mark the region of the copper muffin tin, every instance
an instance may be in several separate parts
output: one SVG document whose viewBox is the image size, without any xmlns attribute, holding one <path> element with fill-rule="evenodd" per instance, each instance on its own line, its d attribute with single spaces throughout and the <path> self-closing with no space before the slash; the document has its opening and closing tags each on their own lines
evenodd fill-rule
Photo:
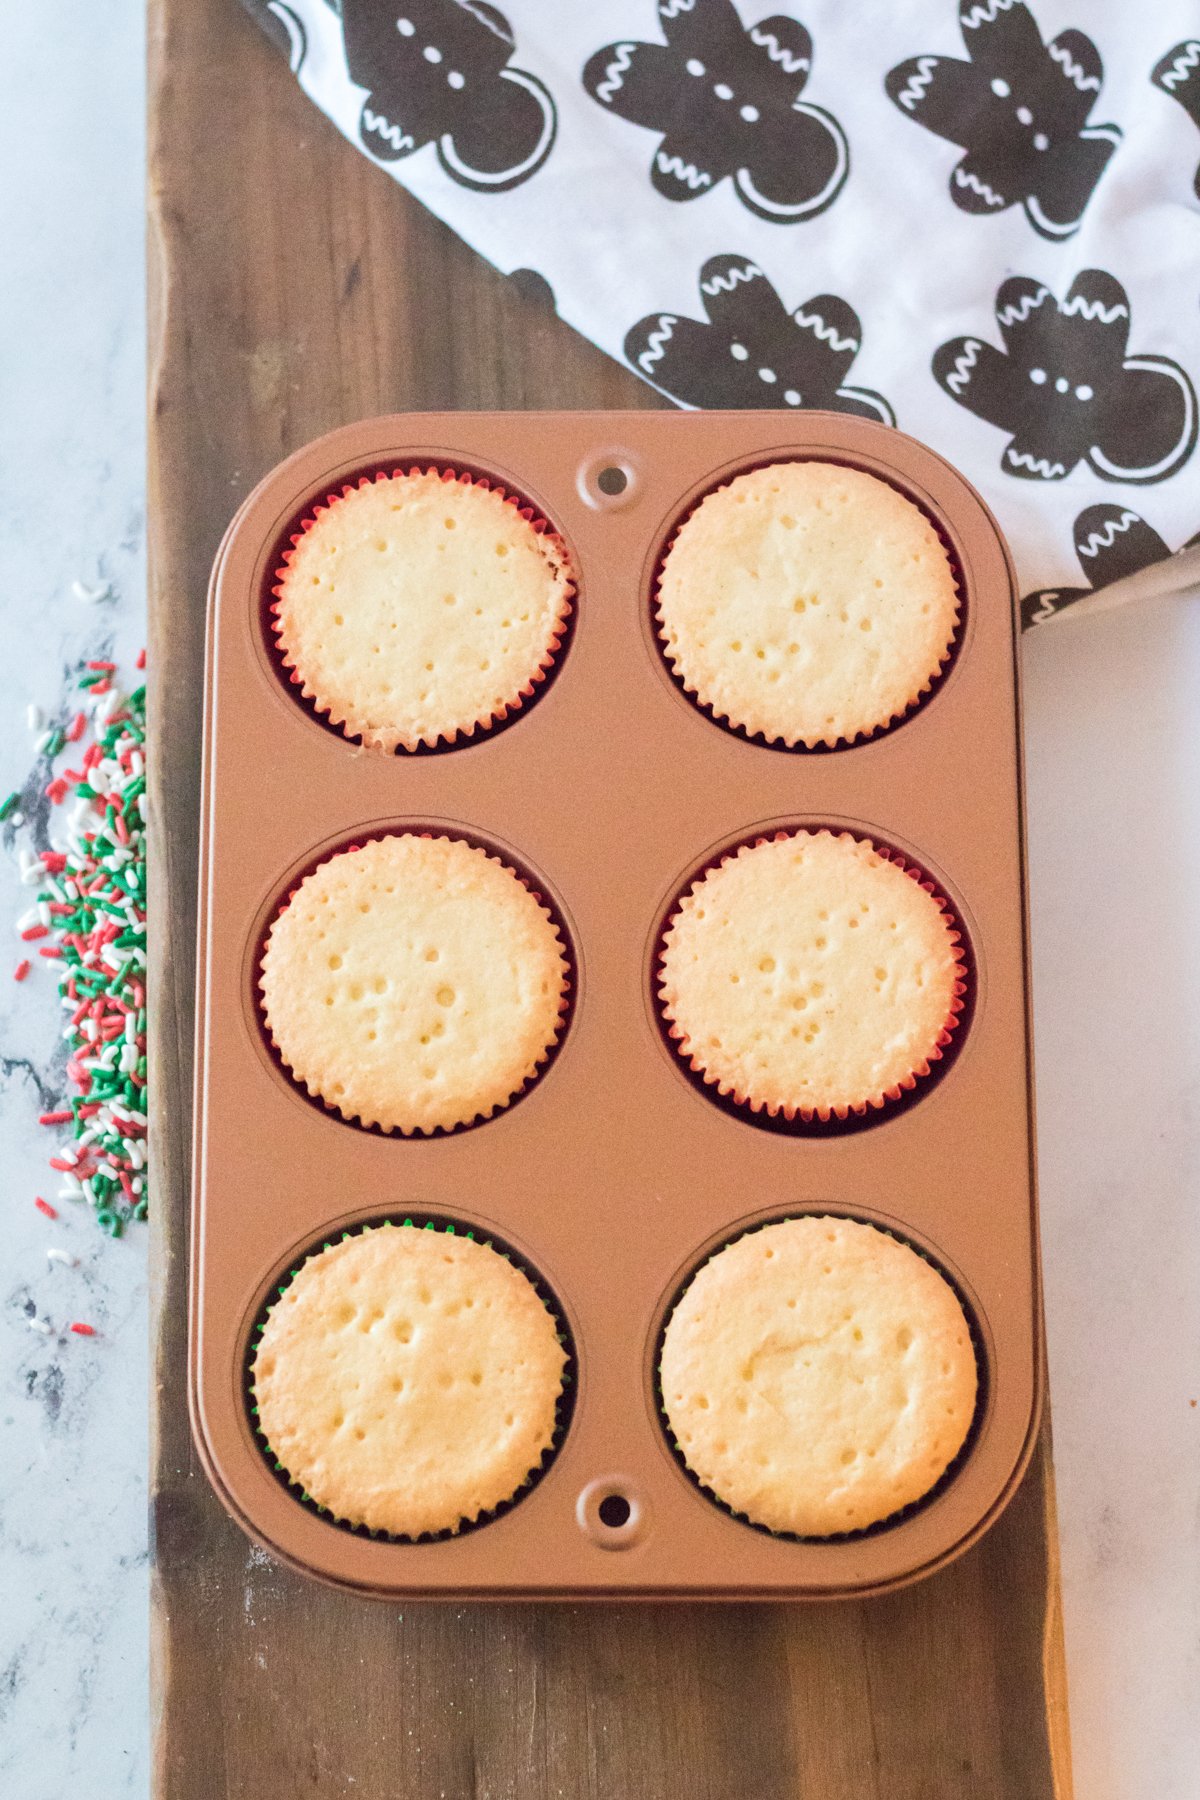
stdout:
<svg viewBox="0 0 1200 1800">
<path fill-rule="evenodd" d="M 931 451 L 892 429 L 833 413 L 430 414 L 386 417 L 341 428 L 280 464 L 241 506 L 219 552 L 210 588 L 197 1019 L 197 1088 L 190 1307 L 190 1405 L 197 1443 L 218 1495 L 251 1537 L 293 1567 L 368 1596 L 441 1598 L 832 1598 L 890 1589 L 941 1567 L 981 1536 L 1014 1492 L 1033 1447 L 1044 1382 L 1035 1195 L 1017 624 L 1011 566 L 993 518 L 965 480 Z M 721 1510 L 682 1469 L 661 1422 L 654 1381 L 660 1328 L 682 1283 L 709 1251 L 754 1223 L 806 1211 L 841 1212 L 886 1226 L 922 1250 L 954 1281 L 972 1316 L 982 1377 L 977 1421 L 961 1459 L 926 1502 L 869 1533 L 812 1542 L 773 1536 Z M 246 1386 L 249 1340 L 269 1293 L 309 1248 L 364 1219 L 447 1218 L 513 1247 L 559 1300 L 578 1358 L 569 1425 L 544 1476 L 499 1517 L 455 1537 L 408 1543 L 353 1532 L 315 1513 L 273 1471 L 254 1434 Z M 417 826 L 461 833 L 498 849 L 551 897 L 569 930 L 578 987 L 560 1054 L 514 1106 L 475 1128 L 418 1140 L 365 1131 L 321 1110 L 294 1085 L 264 1040 L 256 998 L 257 955 L 266 924 L 302 869 L 362 834 Z M 970 1005 L 944 1069 L 903 1104 L 822 1130 L 773 1130 L 716 1104 L 690 1077 L 661 1030 L 651 979 L 662 916 L 691 873 L 725 847 L 781 825 L 825 823 L 875 837 L 929 871 L 966 926 L 972 975 Z M 929 700 L 904 722 L 858 746 L 797 753 L 750 741 L 710 721 L 678 688 L 659 652 L 651 613 L 655 567 L 674 526 L 703 492 L 745 468 L 797 456 L 842 460 L 891 482 L 929 513 L 958 564 L 965 604 L 954 659 Z M 506 727 L 443 753 L 394 755 L 358 748 L 310 713 L 281 670 L 269 626 L 270 592 L 281 549 L 311 504 L 357 475 L 424 463 L 470 469 L 523 496 L 562 533 L 576 562 L 576 615 L 552 678 Z"/>
</svg>

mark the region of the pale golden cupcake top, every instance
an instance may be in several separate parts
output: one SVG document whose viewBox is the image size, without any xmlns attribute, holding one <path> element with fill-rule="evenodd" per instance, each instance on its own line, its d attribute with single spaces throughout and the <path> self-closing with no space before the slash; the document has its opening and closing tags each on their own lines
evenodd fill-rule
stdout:
<svg viewBox="0 0 1200 1800">
<path fill-rule="evenodd" d="M 929 1493 L 961 1449 L 975 1414 L 977 1379 L 975 1355 L 962 1305 L 946 1280 L 915 1251 L 873 1227 L 840 1218 L 805 1216 L 750 1232 L 719 1252 L 694 1276 L 667 1323 L 660 1365 L 661 1395 L 670 1429 L 690 1470 L 727 1506 L 773 1531 L 816 1537 L 857 1530 L 879 1522 Z"/>
<path fill-rule="evenodd" d="M 457 839 L 406 834 L 380 838 L 332 857 L 304 878 L 269 930 L 260 979 L 265 1022 L 279 1054 L 298 1082 L 350 1119 L 400 1132 L 428 1132 L 484 1119 L 515 1097 L 537 1072 L 557 1037 L 567 994 L 568 964 L 558 929 L 543 905 L 512 870 L 482 849 Z"/>
<path fill-rule="evenodd" d="M 940 900 L 907 870 L 848 833 L 800 830 L 742 847 L 698 879 L 680 901 L 664 935 L 659 981 L 662 1008 L 680 1052 L 717 1091 L 770 1114 L 821 1116 L 878 1105 L 926 1073 L 940 1055 L 961 1005 L 962 971 L 959 933 Z"/>
<path fill-rule="evenodd" d="M 903 716 L 928 688 L 949 655 L 960 607 L 950 559 L 926 516 L 904 496 L 871 475 L 827 462 L 782 462 L 744 474 L 705 497 L 679 530 L 661 569 L 656 613 L 668 660 L 686 689 L 724 721 L 785 747 L 831 745 L 872 732 Z"/>
<path fill-rule="evenodd" d="M 347 490 L 320 510 L 286 557 L 276 592 L 275 625 L 283 663 L 298 676 L 303 693 L 344 732 L 385 750 L 450 743 L 506 716 L 529 698 L 554 660 L 569 612 L 573 587 L 564 546 L 552 533 L 536 530 L 517 505 L 481 483 L 428 471 L 394 475 Z"/>
<path fill-rule="evenodd" d="M 289 1478 L 340 1520 L 403 1536 L 454 1530 L 514 1497 L 552 1444 L 566 1358 L 553 1316 L 526 1275 L 496 1250 L 462 1236 L 404 1226 L 373 1229 L 330 1246 L 306 1260 L 270 1310 L 252 1361 L 252 1384 L 260 1431 Z"/>
</svg>

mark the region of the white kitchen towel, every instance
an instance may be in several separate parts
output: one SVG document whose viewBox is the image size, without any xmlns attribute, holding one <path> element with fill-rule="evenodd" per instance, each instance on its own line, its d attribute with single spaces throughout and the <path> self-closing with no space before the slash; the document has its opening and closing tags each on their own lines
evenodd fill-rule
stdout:
<svg viewBox="0 0 1200 1800">
<path fill-rule="evenodd" d="M 1120 580 L 1119 593 L 1195 580 L 1200 541 L 1196 384 L 1200 375 L 1200 3 L 1183 0 L 893 0 L 885 6 L 818 0 L 766 15 L 766 0 L 505 0 L 505 13 L 484 0 L 244 0 L 285 52 L 304 90 L 344 135 L 503 272 L 532 269 L 549 284 L 559 315 L 682 407 L 830 407 L 895 424 L 932 445 L 965 471 L 994 509 L 1015 554 L 1026 624 L 1042 621 Z"/>
</svg>

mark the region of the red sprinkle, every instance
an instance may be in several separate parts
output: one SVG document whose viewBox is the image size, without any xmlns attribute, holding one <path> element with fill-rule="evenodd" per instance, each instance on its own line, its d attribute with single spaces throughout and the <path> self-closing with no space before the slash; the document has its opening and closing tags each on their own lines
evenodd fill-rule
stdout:
<svg viewBox="0 0 1200 1800">
<path fill-rule="evenodd" d="M 40 859 L 48 873 L 55 874 L 63 872 L 66 867 L 67 859 L 65 853 L 49 851 L 41 852 Z"/>
<path fill-rule="evenodd" d="M 55 1219 L 59 1216 L 57 1209 L 43 1198 L 39 1196 L 35 1198 L 35 1205 L 39 1211 L 49 1218 Z"/>
<path fill-rule="evenodd" d="M 49 928 L 43 924 L 37 923 L 23 930 L 20 935 L 24 941 L 35 941 L 49 935 Z"/>
<path fill-rule="evenodd" d="M 39 955 L 44 958 L 53 959 L 60 958 L 62 954 L 61 950 L 56 947 L 51 947 L 41 946 L 39 949 Z"/>
<path fill-rule="evenodd" d="M 146 666 L 146 652 L 144 648 L 137 655 L 135 666 L 138 670 L 144 670 Z"/>
<path fill-rule="evenodd" d="M 68 790 L 68 782 L 61 777 L 57 777 L 46 786 L 45 793 L 55 805 L 61 804 Z"/>
<path fill-rule="evenodd" d="M 85 712 L 80 711 L 75 716 L 66 730 L 65 735 L 68 741 L 74 742 L 79 740 L 85 730 L 87 721 Z"/>
<path fill-rule="evenodd" d="M 69 1327 L 70 1331 L 78 1335 L 90 1337 L 96 1335 L 94 1327 L 86 1323 L 77 1321 L 71 1323 Z"/>
<path fill-rule="evenodd" d="M 117 665 L 113 661 L 99 660 L 90 660 L 86 666 L 89 671 L 102 671 L 111 672 L 115 671 Z"/>
<path fill-rule="evenodd" d="M 46 1126 L 63 1124 L 73 1122 L 73 1113 L 68 1109 L 49 1112 L 39 1115 L 38 1121 L 40 1125 Z"/>
<path fill-rule="evenodd" d="M 77 1165 L 61 1157 L 49 1158 L 49 1166 L 59 1172 L 75 1174 Z"/>
<path fill-rule="evenodd" d="M 28 959 L 22 959 L 16 966 L 14 970 L 13 979 L 19 982 L 24 981 L 30 972 L 31 964 Z"/>
</svg>

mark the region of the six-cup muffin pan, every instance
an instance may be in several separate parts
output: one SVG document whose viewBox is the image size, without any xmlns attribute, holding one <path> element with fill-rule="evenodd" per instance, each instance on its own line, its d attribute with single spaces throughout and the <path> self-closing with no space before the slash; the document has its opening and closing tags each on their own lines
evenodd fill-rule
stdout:
<svg viewBox="0 0 1200 1800">
<path fill-rule="evenodd" d="M 211 580 L 206 702 L 190 1320 L 190 1402 L 196 1438 L 217 1493 L 249 1534 L 291 1566 L 366 1595 L 433 1598 L 835 1597 L 889 1589 L 940 1567 L 977 1540 L 1016 1489 L 1037 1433 L 1043 1378 L 1033 1139 L 1019 683 L 1012 569 L 995 522 L 970 486 L 938 456 L 896 431 L 838 414 L 431 414 L 387 417 L 342 428 L 286 460 L 244 502 L 223 542 Z M 975 1425 L 957 1462 L 925 1501 L 870 1531 L 814 1541 L 775 1536 L 720 1508 L 687 1473 L 664 1428 L 655 1382 L 660 1331 L 682 1284 L 711 1251 L 753 1224 L 815 1210 L 878 1223 L 923 1252 L 953 1282 L 970 1316 L 982 1380 Z M 383 1218 L 450 1223 L 507 1247 L 557 1304 L 572 1350 L 572 1386 L 556 1451 L 539 1478 L 488 1522 L 436 1540 L 394 1541 L 330 1521 L 287 1484 L 256 1435 L 247 1365 L 263 1307 L 305 1254 L 345 1230 Z M 332 850 L 388 830 L 451 832 L 493 849 L 549 899 L 569 938 L 575 991 L 555 1059 L 513 1106 L 475 1127 L 416 1139 L 364 1130 L 319 1106 L 291 1080 L 262 1030 L 256 981 L 264 929 L 300 875 Z M 663 919 L 695 873 L 730 847 L 781 828 L 823 824 L 873 838 L 928 873 L 962 922 L 970 979 L 964 1018 L 934 1079 L 866 1118 L 781 1124 L 718 1104 L 680 1061 L 658 1015 L 654 977 Z M 908 719 L 865 742 L 817 752 L 780 750 L 725 729 L 688 700 L 661 656 L 652 612 L 656 566 L 679 521 L 704 493 L 745 469 L 789 457 L 843 461 L 895 485 L 931 517 L 957 568 L 963 608 L 952 661 Z M 309 710 L 276 658 L 269 609 L 281 552 L 313 503 L 358 477 L 418 465 L 472 471 L 523 497 L 561 533 L 576 566 L 575 616 L 552 676 L 504 728 L 435 753 L 389 754 L 355 745 Z"/>
</svg>

